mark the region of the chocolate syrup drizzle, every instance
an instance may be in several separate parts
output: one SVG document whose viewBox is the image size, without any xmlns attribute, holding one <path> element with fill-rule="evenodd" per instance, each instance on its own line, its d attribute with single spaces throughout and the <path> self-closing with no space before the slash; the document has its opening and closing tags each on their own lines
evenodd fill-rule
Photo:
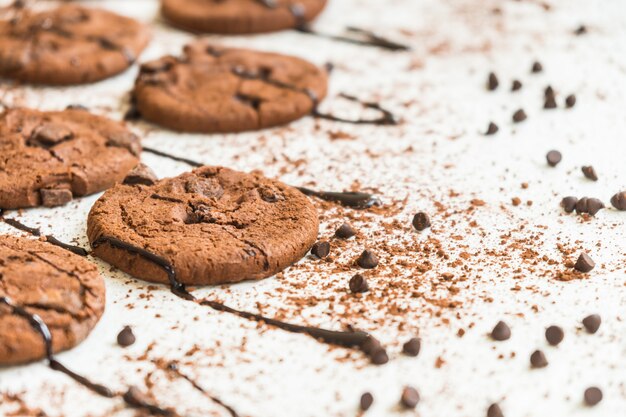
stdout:
<svg viewBox="0 0 626 417">
<path fill-rule="evenodd" d="M 49 243 L 67 250 L 84 257 L 88 255 L 88 251 L 81 247 L 68 244 L 61 241 L 51 235 L 44 235 L 45 240 Z M 36 237 L 42 236 L 40 229 L 27 226 L 17 220 L 9 218 L 5 218 L 1 215 L 3 214 L 0 210 L 0 221 L 3 221 L 7 224 L 17 229 L 28 233 Z"/>
<path fill-rule="evenodd" d="M 170 159 L 176 161 L 185 163 L 193 167 L 199 167 L 204 166 L 204 164 L 185 158 L 176 156 L 151 148 L 143 146 L 142 149 L 144 151 L 152 154 Z"/>
<path fill-rule="evenodd" d="M 7 297 L 4 296 L 0 298 L 0 304 L 4 304 L 10 309 L 12 313 L 28 320 L 30 325 L 41 337 L 44 343 L 45 353 L 49 368 L 62 373 L 69 377 L 79 384 L 103 397 L 110 398 L 114 398 L 120 396 L 106 386 L 92 382 L 87 378 L 72 371 L 60 362 L 54 358 L 52 343 L 52 335 L 48 327 L 40 317 L 36 314 L 32 314 L 23 308 L 15 304 Z M 166 416 L 173 416 L 173 412 L 150 404 L 146 404 L 133 401 L 134 397 L 127 393 L 122 396 L 127 405 L 134 407 L 143 408 L 155 414 Z"/>
<path fill-rule="evenodd" d="M 113 247 L 138 255 L 160 267 L 166 272 L 172 293 L 181 298 L 188 301 L 193 301 L 200 305 L 209 307 L 216 311 L 229 313 L 250 320 L 264 323 L 292 333 L 301 333 L 306 334 L 324 343 L 365 350 L 366 344 L 376 340 L 367 333 L 359 331 L 336 331 L 307 326 L 296 325 L 284 322 L 257 314 L 235 309 L 216 301 L 203 299 L 199 300 L 185 289 L 185 285 L 177 280 L 175 269 L 166 259 L 148 251 L 112 237 L 102 236 L 92 243 L 94 249 L 106 243 Z"/>
<path fill-rule="evenodd" d="M 372 194 L 360 192 L 344 192 L 322 191 L 318 191 L 303 187 L 294 187 L 306 195 L 316 197 L 326 201 L 338 203 L 344 206 L 359 209 L 366 209 L 375 206 L 380 206 L 382 203 L 379 198 Z M 186 163 L 191 166 L 196 167 L 205 166 L 202 163 L 172 155 L 158 150 L 144 147 L 143 150 L 156 155 L 173 160 Z"/>
<path fill-rule="evenodd" d="M 167 370 L 172 372 L 179 377 L 184 379 L 190 383 L 194 389 L 200 392 L 212 401 L 225 409 L 233 417 L 239 417 L 238 413 L 231 407 L 218 398 L 210 394 L 197 382 L 187 375 L 182 372 L 176 362 L 170 362 L 167 366 Z"/>
<path fill-rule="evenodd" d="M 339 203 L 342 205 L 358 209 L 363 209 L 370 208 L 374 206 L 380 206 L 382 203 L 379 198 L 371 194 L 360 192 L 341 192 L 321 191 L 317 191 L 302 187 L 296 187 L 299 191 L 308 196 L 313 196 L 321 199 L 327 201 Z"/>
<path fill-rule="evenodd" d="M 376 47 L 392 51 L 410 51 L 411 49 L 408 45 L 402 44 L 385 38 L 371 31 L 351 26 L 346 27 L 346 31 L 350 34 L 355 35 L 352 37 L 327 34 L 315 31 L 310 26 L 305 19 L 305 8 L 300 4 L 293 4 L 287 7 L 296 20 L 296 28 L 299 32 L 329 39 L 337 41 L 346 42 L 362 46 L 367 46 Z M 268 9 L 276 9 L 278 6 L 274 0 L 256 0 Z"/>
<path fill-rule="evenodd" d="M 300 88 L 294 85 L 283 82 L 270 78 L 270 74 L 266 72 L 252 72 L 240 67 L 235 67 L 231 70 L 234 75 L 243 79 L 254 80 L 259 80 L 274 86 L 304 94 L 312 101 L 312 106 L 311 115 L 314 117 L 344 123 L 360 125 L 367 124 L 383 126 L 398 125 L 397 119 L 393 113 L 383 107 L 378 103 L 363 101 L 352 95 L 341 93 L 339 97 L 358 103 L 367 108 L 380 112 L 382 116 L 372 119 L 348 119 L 330 114 L 319 112 L 319 99 L 313 90 Z"/>
</svg>

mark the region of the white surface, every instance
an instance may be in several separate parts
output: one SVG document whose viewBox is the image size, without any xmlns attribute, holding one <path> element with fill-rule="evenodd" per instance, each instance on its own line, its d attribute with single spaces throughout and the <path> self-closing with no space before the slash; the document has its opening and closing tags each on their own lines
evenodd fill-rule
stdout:
<svg viewBox="0 0 626 417">
<path fill-rule="evenodd" d="M 259 169 L 290 184 L 311 184 L 324 189 L 347 189 L 357 180 L 367 189 L 380 190 L 387 204 L 409 198 L 393 218 L 341 210 L 365 235 L 334 252 L 337 265 L 347 265 L 366 245 L 378 250 L 382 266 L 370 275 L 371 293 L 363 300 L 344 296 L 351 271 L 336 272 L 332 263 L 315 272 L 308 257 L 278 278 L 223 288 L 203 288 L 197 293 L 222 298 L 227 304 L 253 311 L 260 301 L 267 316 L 280 310 L 290 321 L 339 328 L 349 324 L 371 331 L 389 347 L 391 362 L 383 367 L 370 366 L 357 352 L 330 348 L 307 337 L 267 328 L 178 300 L 164 288 L 153 290 L 96 260 L 107 280 L 107 311 L 92 335 L 80 347 L 59 356 L 68 366 L 119 390 L 130 384 L 145 385 L 144 375 L 155 367 L 148 361 L 136 361 L 154 341 L 149 357 L 187 360 L 183 369 L 245 417 L 354 416 L 361 393 L 369 389 L 376 397 L 370 416 L 417 415 L 424 417 L 484 416 L 489 403 L 499 401 L 507 417 L 626 416 L 626 214 L 604 209 L 591 223 L 563 214 L 557 203 L 566 194 L 597 196 L 607 203 L 611 195 L 626 186 L 626 5 L 621 0 L 603 1 L 575 0 L 549 1 L 553 9 L 547 13 L 536 1 L 335 0 L 315 26 L 322 31 L 337 31 L 346 24 L 368 27 L 412 44 L 413 53 L 393 53 L 332 42 L 291 32 L 251 37 L 216 38 L 225 44 L 279 51 L 301 56 L 319 64 L 335 62 L 330 95 L 322 108 L 358 114 L 360 110 L 332 98 L 338 92 L 354 93 L 365 99 L 379 99 L 406 121 L 398 128 L 340 125 L 306 118 L 286 128 L 235 135 L 181 135 L 139 123 L 146 145 L 206 162 L 244 170 Z M 102 399 L 41 364 L 0 370 L 0 392 L 21 392 L 31 407 L 41 407 L 49 416 L 132 416 L 119 402 Z M 134 68 L 121 76 L 93 85 L 66 89 L 24 88 L 11 94 L 16 103 L 52 110 L 76 102 L 118 119 L 122 116 L 136 72 Z M 96 195 L 57 209 L 24 210 L 19 219 L 57 237 L 86 246 L 85 217 Z M 177 52 L 191 36 L 165 27 L 158 19 L 156 0 L 92 2 L 155 24 L 153 42 L 141 60 Z M 184 416 L 225 415 L 220 408 L 197 395 L 184 380 L 169 380 L 156 372 L 153 390 L 163 405 L 173 405 Z M 395 273 L 389 266 L 401 260 L 385 254 L 383 243 L 404 247 L 421 244 L 428 236 L 440 239 L 450 261 L 416 250 L 415 259 L 429 260 L 434 268 L 422 274 L 408 267 Z M 598 265 L 585 281 L 559 282 L 551 277 L 564 266 L 556 242 L 589 252 Z M 443 271 L 466 276 L 454 298 L 463 304 L 455 309 L 442 309 L 391 285 L 403 279 L 429 298 L 447 298 L 449 284 L 440 278 Z M 501 235 L 511 232 L 513 238 L 537 237 L 534 245 L 524 245 L 558 262 L 551 266 L 539 258 L 534 269 L 519 260 L 522 252 L 501 245 Z M 579 102 L 573 110 L 542 111 L 542 89 L 550 83 L 560 95 L 576 93 Z M 163 178 L 188 170 L 186 166 L 145 153 L 143 159 Z M 422 400 L 415 412 L 400 411 L 397 405 L 403 385 L 418 387 Z M 508 321 L 514 333 L 510 341 L 495 344 L 486 335 L 500 318 Z M 417 209 L 432 213 L 433 229 L 421 235 L 411 230 L 410 220 Z M 419 331 L 424 347 L 418 359 L 400 355 L 401 343 Z M 138 343 L 125 351 L 115 345 L 115 336 L 125 323 L 134 327 Z M 558 349 L 547 346 L 542 332 L 550 324 L 560 324 L 567 334 Z M 582 405 L 582 391 L 593 384 L 603 388 L 604 401 L 594 409 Z M 580 319 L 595 311 L 603 316 L 602 328 L 593 337 L 581 330 Z M 528 357 L 537 348 L 544 350 L 551 364 L 543 370 L 529 370 Z M 321 236 L 329 238 L 342 217 L 323 211 Z M 557 168 L 546 167 L 544 156 L 549 149 L 559 149 L 565 157 Z M 299 316 L 293 313 L 294 302 L 316 296 L 320 302 Z M 502 88 L 489 94 L 483 86 L 490 69 L 498 73 Z M 594 164 L 601 179 L 595 184 L 580 175 L 582 164 Z M 523 106 L 530 119 L 513 127 L 509 116 Z M 487 202 L 471 216 L 462 213 L 474 197 Z M 488 138 L 481 135 L 491 119 L 500 125 L 500 134 Z M 329 130 L 353 133 L 355 140 L 329 140 Z M 525 87 L 515 95 L 508 91 L 512 77 L 521 79 Z M 545 72 L 531 76 L 528 69 L 535 58 L 543 63 Z M 589 27 L 590 34 L 577 38 L 570 33 L 582 22 Z M 451 264 L 463 251 L 476 254 L 461 266 Z M 482 255 L 490 249 L 503 251 L 502 263 Z M 510 205 L 514 196 L 535 202 L 532 207 Z M 435 211 L 434 201 L 446 205 L 449 218 Z M 403 318 L 389 314 L 393 306 L 407 308 Z M 363 312 L 349 319 L 341 312 L 362 307 Z M 397 218 L 401 226 L 390 232 L 383 228 Z M 183 355 L 195 345 L 200 351 L 187 358 Z M 15 234 L 15 230 L 0 223 L 0 231 Z M 504 11 L 500 17 L 490 11 L 496 5 Z M 0 404 L 0 416 L 13 406 Z M 481 228 L 467 227 L 473 218 Z M 435 368 L 438 356 L 446 362 Z"/>
</svg>

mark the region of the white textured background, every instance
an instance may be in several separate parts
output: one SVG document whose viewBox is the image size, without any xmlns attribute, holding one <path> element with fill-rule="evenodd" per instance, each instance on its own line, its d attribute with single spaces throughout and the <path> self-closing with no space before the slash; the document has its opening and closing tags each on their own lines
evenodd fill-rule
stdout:
<svg viewBox="0 0 626 417">
<path fill-rule="evenodd" d="M 343 189 L 359 181 L 363 187 L 380 190 L 385 201 L 409 199 L 397 217 L 407 228 L 401 233 L 384 233 L 382 217 L 372 215 L 370 223 L 354 221 L 364 235 L 334 255 L 345 263 L 366 246 L 379 249 L 383 265 L 392 261 L 379 246 L 384 242 L 418 242 L 428 235 L 411 232 L 410 219 L 418 209 L 432 213 L 433 227 L 429 232 L 454 254 L 453 235 L 464 235 L 465 251 L 501 250 L 500 235 L 510 232 L 520 238 L 537 235 L 535 251 L 559 261 L 557 241 L 587 250 L 598 264 L 587 280 L 564 283 L 534 274 L 524 266 L 514 274 L 517 252 L 509 253 L 507 269 L 479 256 L 467 263 L 469 280 L 458 285 L 463 306 L 437 315 L 421 300 L 395 293 L 388 301 L 406 306 L 409 312 L 401 320 L 376 311 L 383 301 L 373 299 L 361 317 L 338 320 L 335 313 L 348 306 L 322 302 L 290 320 L 338 328 L 350 323 L 371 331 L 389 346 L 391 362 L 383 367 L 370 366 L 356 353 L 353 361 L 338 361 L 350 351 L 329 348 L 307 337 L 270 329 L 258 329 L 256 324 L 179 301 L 164 288 L 148 292 L 146 286 L 96 260 L 107 280 L 107 311 L 88 341 L 59 357 L 68 366 L 119 390 L 130 384 L 144 385 L 144 374 L 154 368 L 149 361 L 135 360 L 154 342 L 151 358 L 181 359 L 194 344 L 201 349 L 182 368 L 245 417 L 356 416 L 359 395 L 367 389 L 376 397 L 370 416 L 417 415 L 424 417 L 484 416 L 489 403 L 499 401 L 507 417 L 626 416 L 626 214 L 604 209 L 591 223 L 563 215 L 557 204 L 563 195 L 596 196 L 607 203 L 611 195 L 626 186 L 626 4 L 620 0 L 548 0 L 552 10 L 546 12 L 539 1 L 453 0 L 333 0 L 315 27 L 332 33 L 347 24 L 368 27 L 413 45 L 412 53 L 393 53 L 332 42 L 291 32 L 259 36 L 218 38 L 225 44 L 272 50 L 301 56 L 319 64 L 335 62 L 329 97 L 322 108 L 359 114 L 359 109 L 331 99 L 338 92 L 354 93 L 365 99 L 379 99 L 406 121 L 400 128 L 338 125 L 306 118 L 286 128 L 235 135 L 204 136 L 178 134 L 138 123 L 146 145 L 206 162 L 244 170 L 260 169 L 291 184 L 314 183 L 318 188 Z M 132 416 L 120 403 L 100 398 L 41 364 L 0 370 L 0 392 L 19 392 L 31 407 L 40 407 L 50 416 Z M 314 271 L 308 258 L 279 277 L 225 288 L 204 288 L 197 293 L 218 297 L 231 305 L 254 311 L 257 301 L 289 314 L 290 299 L 343 293 L 351 272 Z M 63 89 L 22 87 L 8 96 L 14 103 L 55 110 L 76 102 L 119 120 L 127 107 L 127 96 L 137 72 L 135 68 L 118 77 L 93 85 Z M 57 237 L 86 246 L 86 215 L 97 195 L 54 209 L 23 211 L 21 220 Z M 166 28 L 159 20 L 156 0 L 90 1 L 154 24 L 154 40 L 141 60 L 179 51 L 190 35 Z M 156 374 L 154 391 L 163 405 L 173 405 L 185 416 L 226 415 L 180 380 L 170 381 Z M 467 208 L 472 197 L 487 202 L 472 215 L 486 233 L 473 236 L 463 215 L 446 219 L 435 212 L 433 202 L 440 201 L 452 210 Z M 542 111 L 542 90 L 551 83 L 561 99 L 572 91 L 579 101 L 573 110 Z M 396 276 L 388 271 L 369 280 L 374 291 L 398 279 L 415 279 L 429 287 L 448 266 L 442 264 L 421 276 Z M 417 387 L 423 399 L 415 412 L 402 412 L 396 404 L 405 383 Z M 162 178 L 185 171 L 187 166 L 147 154 L 144 159 Z M 400 344 L 419 330 L 424 346 L 418 359 L 400 356 Z M 500 318 L 512 326 L 512 340 L 495 344 L 486 335 Z M 559 348 L 548 347 L 542 333 L 549 324 L 561 324 L 567 335 Z M 125 323 L 134 327 L 138 342 L 125 351 L 115 345 L 115 336 Z M 591 384 L 603 388 L 605 400 L 592 409 L 582 405 L 582 392 Z M 580 319 L 593 312 L 601 313 L 604 324 L 595 336 L 581 330 Z M 543 349 L 551 364 L 543 370 L 529 370 L 528 355 L 537 348 Z M 563 162 L 555 169 L 545 166 L 544 153 L 553 148 L 563 152 Z M 488 94 L 483 87 L 489 70 L 497 71 L 502 87 Z M 580 165 L 594 164 L 601 180 L 594 184 L 580 175 Z M 512 112 L 523 105 L 530 119 L 514 127 L 510 122 Z M 324 218 L 321 236 L 329 237 L 340 220 Z M 329 130 L 353 133 L 355 140 L 329 140 Z M 480 135 L 491 119 L 502 129 L 494 137 Z M 528 69 L 535 58 L 543 63 L 545 72 L 531 76 Z M 514 95 L 508 91 L 512 77 L 521 79 L 525 87 Z M 514 196 L 535 202 L 532 207 L 509 205 Z M 577 38 L 571 32 L 583 22 L 590 32 Z M 14 405 L 0 403 L 0 415 L 9 414 Z M 16 231 L 0 223 L 0 232 Z M 502 9 L 501 16 L 490 12 L 496 6 Z M 461 327 L 467 332 L 462 339 L 456 335 Z M 446 362 L 435 368 L 438 356 Z M 450 189 L 461 194 L 452 200 Z"/>
</svg>

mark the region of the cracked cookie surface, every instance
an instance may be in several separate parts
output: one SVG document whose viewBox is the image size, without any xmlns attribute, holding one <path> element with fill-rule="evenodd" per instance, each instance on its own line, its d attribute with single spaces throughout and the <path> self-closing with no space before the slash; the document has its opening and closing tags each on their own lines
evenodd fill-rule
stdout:
<svg viewBox="0 0 626 417">
<path fill-rule="evenodd" d="M 51 207 L 65 204 L 74 197 L 92 194 L 108 188 L 125 177 L 127 173 L 138 164 L 141 149 L 139 139 L 121 124 L 79 109 L 56 112 L 43 112 L 27 109 L 9 109 L 0 116 L 0 208 L 9 209 L 32 207 L 43 205 Z"/>
<path fill-rule="evenodd" d="M 215 133 L 237 132 L 261 129 L 286 124 L 311 113 L 317 103 L 327 95 L 327 73 L 309 62 L 295 57 L 249 50 L 218 47 L 201 40 L 185 46 L 183 56 L 179 58 L 168 56 L 142 65 L 133 94 L 137 109 L 144 119 L 177 131 Z"/>
<path fill-rule="evenodd" d="M 88 236 L 95 255 L 135 277 L 151 282 L 168 283 L 168 276 L 162 268 L 142 257 L 106 243 L 93 244 L 107 238 L 113 238 L 145 250 L 165 259 L 174 268 L 178 282 L 191 285 L 211 285 L 269 277 L 301 259 L 315 242 L 319 226 L 317 212 L 306 196 L 293 188 L 257 174 L 247 174 L 220 167 L 203 167 L 173 178 L 164 179 L 152 185 L 137 184 L 133 185 L 120 184 L 107 191 L 92 207 L 88 220 Z"/>
<path fill-rule="evenodd" d="M 161 0 L 162 15 L 173 25 L 182 29 L 195 32 L 233 34 L 262 33 L 289 29 L 310 21 L 317 17 L 324 8 L 327 2 L 326 0 L 219 0 Z"/>
<path fill-rule="evenodd" d="M 72 348 L 84 340 L 96 324 L 104 312 L 105 300 L 105 289 L 103 280 L 94 264 L 63 249 L 41 241 L 5 235 L 0 235 L 0 297 L 9 297 L 13 303 L 25 309 L 30 313 L 39 315 L 51 331 L 53 351 L 58 352 Z M 27 319 L 12 313 L 8 307 L 0 304 L 0 365 L 10 365 L 24 363 L 45 358 L 45 347 L 41 335 L 33 329 Z"/>
<path fill-rule="evenodd" d="M 6 18 L 0 21 L 0 76 L 34 84 L 66 85 L 88 83 L 98 81 L 120 73 L 134 63 L 137 57 L 147 45 L 150 37 L 148 29 L 137 21 L 104 10 L 87 8 L 76 5 L 64 5 L 51 10 L 36 12 L 27 9 L 19 9 Z"/>
</svg>

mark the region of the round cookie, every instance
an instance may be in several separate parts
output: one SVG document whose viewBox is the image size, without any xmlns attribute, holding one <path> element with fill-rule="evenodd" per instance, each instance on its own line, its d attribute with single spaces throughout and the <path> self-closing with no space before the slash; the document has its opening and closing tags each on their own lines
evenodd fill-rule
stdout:
<svg viewBox="0 0 626 417">
<path fill-rule="evenodd" d="M 105 289 L 104 282 L 95 265 L 83 258 L 58 247 L 36 240 L 4 235 L 0 235 L 0 275 L 2 279 L 0 287 L 0 297 L 8 297 L 13 304 L 26 309 L 30 314 L 38 314 L 51 331 L 53 352 L 58 352 L 73 348 L 86 338 L 103 314 L 105 303 Z M 13 313 L 9 307 L 0 302 L 0 365 L 11 365 L 24 363 L 45 358 L 45 346 L 41 335 L 32 328 L 27 319 Z"/>
<path fill-rule="evenodd" d="M 10 109 L 0 115 L 0 209 L 11 209 L 44 206 L 51 207 L 65 204 L 75 197 L 103 191 L 124 178 L 128 172 L 138 164 L 141 149 L 138 137 L 131 133 L 121 124 L 80 109 L 71 109 L 55 112 L 43 112 L 27 109 Z"/>
<path fill-rule="evenodd" d="M 198 41 L 185 47 L 182 59 L 169 56 L 142 65 L 135 87 L 133 95 L 137 109 L 143 118 L 176 131 L 189 132 L 218 133 L 249 131 L 286 124 L 311 113 L 316 103 L 325 97 L 327 89 L 327 74 L 321 69 L 299 58 L 250 50 L 215 47 L 204 41 Z"/>
<path fill-rule="evenodd" d="M 151 282 L 168 283 L 168 277 L 164 269 L 145 258 L 111 244 L 106 238 L 114 238 L 163 258 L 172 266 L 180 283 L 191 285 L 208 285 L 230 283 L 251 279 L 261 279 L 273 275 L 301 259 L 316 241 L 319 225 L 317 213 L 307 197 L 294 188 L 256 174 L 247 174 L 220 167 L 205 166 L 173 178 L 160 180 L 149 186 L 138 182 L 134 185 L 120 184 L 107 191 L 93 206 L 88 216 L 88 236 L 95 255 L 135 277 Z"/>
<path fill-rule="evenodd" d="M 54 9 L 35 13 L 29 9 L 19 9 L 8 19 L 0 20 L 0 76 L 34 84 L 67 85 L 95 82 L 120 73 L 129 67 L 146 46 L 150 37 L 148 29 L 137 21 L 104 10 L 87 8 L 76 5 L 63 5 Z"/>
<path fill-rule="evenodd" d="M 263 33 L 295 28 L 314 19 L 325 7 L 328 0 L 168 0 L 162 0 L 161 5 L 162 15 L 173 25 L 187 31 L 207 33 L 236 34 Z"/>
</svg>

